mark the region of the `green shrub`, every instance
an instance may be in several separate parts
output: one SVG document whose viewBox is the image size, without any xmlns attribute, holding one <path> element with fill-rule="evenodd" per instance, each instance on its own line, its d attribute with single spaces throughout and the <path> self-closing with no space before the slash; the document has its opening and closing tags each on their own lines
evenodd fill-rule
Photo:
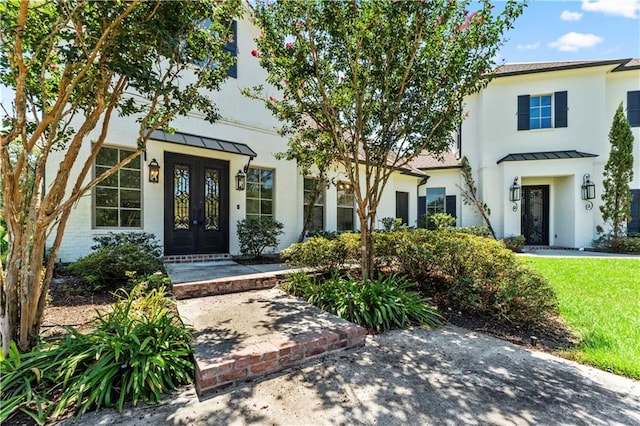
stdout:
<svg viewBox="0 0 640 426">
<path fill-rule="evenodd" d="M 484 237 L 491 237 L 491 232 L 487 226 L 469 226 L 465 227 L 457 227 L 454 231 L 461 233 Z"/>
<path fill-rule="evenodd" d="M 68 265 L 67 272 L 80 277 L 93 287 L 93 290 L 114 290 L 125 286 L 129 280 L 129 272 L 134 272 L 139 276 L 152 274 L 158 271 L 164 272 L 161 248 L 152 234 L 132 232 L 93 238 L 98 244 L 92 247 L 96 251 Z"/>
<path fill-rule="evenodd" d="M 502 322 L 510 322 L 525 325 L 542 323 L 557 310 L 557 299 L 548 281 L 525 267 L 519 259 L 500 242 L 490 239 L 462 233 L 443 231 L 424 231 L 407 233 L 399 240 L 398 255 L 398 263 L 402 270 L 413 280 L 420 283 L 421 290 L 440 304 Z"/>
<path fill-rule="evenodd" d="M 450 215 L 446 213 L 435 213 L 437 214 L 428 215 L 426 221 L 426 228 L 430 230 L 442 230 L 454 227 L 456 223 L 456 219 Z"/>
<path fill-rule="evenodd" d="M 525 243 L 525 238 L 522 234 L 518 236 L 512 236 L 506 237 L 501 240 L 504 244 L 506 248 L 516 253 L 521 253 Z"/>
<path fill-rule="evenodd" d="M 150 403 L 160 403 L 161 394 L 191 381 L 193 370 L 190 330 L 186 329 L 176 312 L 173 302 L 164 296 L 164 287 L 150 290 L 143 286 L 137 286 L 129 293 L 121 293 L 122 297 L 113 305 L 110 312 L 98 318 L 95 331 L 85 335 L 68 326 L 69 334 L 52 342 L 42 343 L 29 353 L 19 354 L 14 344 L 7 358 L 0 357 L 0 370 L 2 377 L 0 384 L 0 396 L 4 402 L 0 410 L 0 422 L 4 422 L 16 411 L 24 411 L 42 425 L 47 418 L 54 420 L 69 409 L 75 409 L 80 416 L 91 408 L 114 407 L 121 411 L 125 401 L 132 401 L 135 405 L 140 400 Z"/>
<path fill-rule="evenodd" d="M 609 235 L 605 235 L 593 241 L 593 247 L 604 250 L 608 252 L 619 253 L 623 254 L 626 253 L 640 253 L 640 237 L 636 236 L 631 236 L 615 238 Z"/>
<path fill-rule="evenodd" d="M 402 218 L 385 217 L 380 220 L 383 226 L 383 231 L 388 232 L 397 231 L 406 228 L 406 225 L 404 225 Z"/>
<path fill-rule="evenodd" d="M 298 267 L 307 267 L 316 269 L 320 271 L 326 272 L 339 269 L 344 266 L 347 259 L 346 249 L 342 240 L 338 238 L 334 239 L 328 239 L 321 237 L 311 237 L 306 242 L 294 244 L 281 252 L 281 257 L 288 265 Z"/>
<path fill-rule="evenodd" d="M 369 280 L 363 283 L 349 276 L 332 275 L 331 279 L 321 281 L 309 279 L 306 275 L 299 274 L 291 278 L 295 283 L 290 285 L 289 290 L 295 289 L 292 293 L 300 296 L 310 303 L 324 310 L 339 316 L 347 320 L 377 332 L 383 332 L 393 328 L 405 328 L 413 324 L 424 325 L 435 327 L 441 323 L 441 316 L 430 304 L 430 300 L 421 296 L 417 292 L 412 291 L 413 285 L 406 278 L 395 275 L 381 276 L 375 281 Z"/>
<path fill-rule="evenodd" d="M 242 220 L 237 222 L 237 230 L 240 246 L 240 251 L 242 255 L 249 255 L 255 257 L 260 257 L 266 249 L 271 247 L 275 250 L 278 245 L 278 236 L 282 234 L 283 224 L 269 217 L 251 218 Z"/>
<path fill-rule="evenodd" d="M 130 271 L 126 273 L 129 278 L 128 288 L 133 288 L 137 286 L 143 286 L 149 290 L 154 289 L 158 289 L 163 288 L 170 289 L 171 285 L 171 281 L 169 277 L 162 272 L 158 271 L 152 274 L 148 274 L 140 276 L 137 276 L 137 273 Z"/>
</svg>

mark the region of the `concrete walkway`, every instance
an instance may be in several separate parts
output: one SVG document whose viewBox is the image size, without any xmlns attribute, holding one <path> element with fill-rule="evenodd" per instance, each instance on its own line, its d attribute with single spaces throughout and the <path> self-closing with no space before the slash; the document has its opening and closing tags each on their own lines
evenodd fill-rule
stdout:
<svg viewBox="0 0 640 426">
<path fill-rule="evenodd" d="M 193 386 L 169 397 L 161 405 L 126 408 L 122 414 L 109 410 L 84 415 L 78 424 L 83 425 L 301 425 L 375 424 L 386 425 L 546 425 L 555 424 L 578 425 L 640 425 L 640 383 L 543 353 L 532 351 L 495 338 L 451 326 L 447 326 L 434 331 L 419 329 L 392 332 L 368 337 L 366 346 L 324 358 L 320 364 L 298 369 L 203 400 L 198 400 Z"/>
</svg>

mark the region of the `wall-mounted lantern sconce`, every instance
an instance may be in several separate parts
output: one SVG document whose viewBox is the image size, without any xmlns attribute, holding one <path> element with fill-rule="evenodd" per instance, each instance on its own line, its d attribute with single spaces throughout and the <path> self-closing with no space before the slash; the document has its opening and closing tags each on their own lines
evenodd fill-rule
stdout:
<svg viewBox="0 0 640 426">
<path fill-rule="evenodd" d="M 240 191 L 244 191 L 246 187 L 246 173 L 241 170 L 238 170 L 238 172 L 235 177 L 236 185 L 236 190 Z"/>
<path fill-rule="evenodd" d="M 514 203 L 514 205 L 512 209 L 514 212 L 518 210 L 517 202 L 520 201 L 521 197 L 521 187 L 518 183 L 518 178 L 517 175 L 514 179 L 513 184 L 510 186 L 509 191 L 509 200 Z"/>
<path fill-rule="evenodd" d="M 159 183 L 160 166 L 156 159 L 154 157 L 149 164 L 148 166 L 149 170 L 149 182 L 152 183 Z"/>
<path fill-rule="evenodd" d="M 336 186 L 338 190 L 342 190 L 349 191 L 350 190 L 352 186 L 350 183 L 346 182 L 338 182 L 336 185 Z"/>
<path fill-rule="evenodd" d="M 590 179 L 590 175 L 586 173 L 583 177 L 583 183 L 581 187 L 581 199 L 587 201 L 585 208 L 587 210 L 591 210 L 593 207 L 593 202 L 589 201 L 596 198 L 595 189 L 595 185 Z"/>
</svg>

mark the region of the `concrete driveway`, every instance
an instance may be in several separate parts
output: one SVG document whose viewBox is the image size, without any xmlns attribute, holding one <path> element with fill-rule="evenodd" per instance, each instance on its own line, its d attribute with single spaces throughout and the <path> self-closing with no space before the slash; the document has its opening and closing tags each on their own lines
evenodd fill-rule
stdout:
<svg viewBox="0 0 640 426">
<path fill-rule="evenodd" d="M 377 336 L 367 336 L 367 346 L 324 358 L 319 364 L 304 367 L 200 401 L 191 387 L 166 399 L 162 405 L 128 408 L 122 415 L 110 410 L 84 415 L 79 425 L 219 425 L 238 424 L 301 425 L 374 424 L 387 425 L 474 425 L 478 424 L 519 425 L 561 424 L 568 425 L 640 425 L 640 383 L 543 353 L 532 351 L 495 338 L 447 325 L 435 331 L 420 329 L 394 331 Z"/>
</svg>

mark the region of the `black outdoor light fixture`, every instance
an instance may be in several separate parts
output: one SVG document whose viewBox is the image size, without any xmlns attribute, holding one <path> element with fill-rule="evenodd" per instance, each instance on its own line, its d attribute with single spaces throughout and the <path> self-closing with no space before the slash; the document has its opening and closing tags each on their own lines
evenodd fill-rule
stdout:
<svg viewBox="0 0 640 426">
<path fill-rule="evenodd" d="M 152 183 L 158 183 L 159 181 L 160 170 L 160 166 L 156 159 L 154 157 L 148 165 L 149 169 L 149 182 Z"/>
<path fill-rule="evenodd" d="M 591 210 L 593 207 L 593 203 L 589 200 L 596 199 L 595 189 L 595 185 L 590 179 L 590 175 L 586 173 L 583 177 L 583 183 L 581 187 L 581 199 L 587 201 L 585 208 L 587 210 Z"/>
<path fill-rule="evenodd" d="M 240 191 L 244 191 L 246 187 L 246 173 L 241 170 L 238 170 L 238 172 L 235 177 L 236 185 L 236 190 Z"/>
<path fill-rule="evenodd" d="M 509 191 L 509 200 L 514 203 L 514 205 L 512 209 L 514 212 L 517 211 L 518 207 L 517 206 L 517 202 L 520 201 L 521 197 L 521 187 L 518 183 L 518 178 L 517 175 L 514 179 L 513 184 L 510 186 Z"/>
</svg>

